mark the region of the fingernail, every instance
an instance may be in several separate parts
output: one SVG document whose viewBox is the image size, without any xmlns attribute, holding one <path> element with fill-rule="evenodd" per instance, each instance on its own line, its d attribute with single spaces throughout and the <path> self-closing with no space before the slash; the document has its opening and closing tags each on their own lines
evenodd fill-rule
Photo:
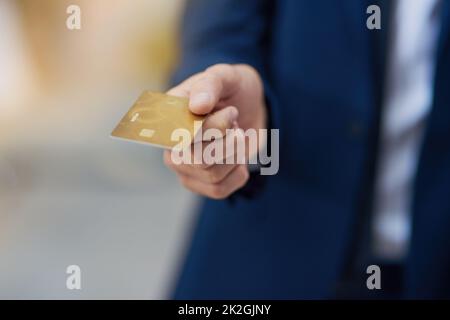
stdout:
<svg viewBox="0 0 450 320">
<path fill-rule="evenodd" d="M 199 107 L 207 105 L 210 103 L 211 103 L 211 97 L 209 93 L 199 93 L 192 97 L 190 101 L 190 107 Z"/>
</svg>

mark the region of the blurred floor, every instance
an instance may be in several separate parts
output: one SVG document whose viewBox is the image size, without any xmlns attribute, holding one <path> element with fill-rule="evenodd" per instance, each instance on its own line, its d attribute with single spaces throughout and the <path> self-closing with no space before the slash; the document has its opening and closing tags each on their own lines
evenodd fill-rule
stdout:
<svg viewBox="0 0 450 320">
<path fill-rule="evenodd" d="M 180 187 L 175 178 L 162 164 L 162 150 L 111 139 L 109 133 L 144 89 L 162 90 L 176 57 L 175 32 L 183 0 L 137 0 L 132 2 L 125 0 L 78 0 L 83 16 L 82 31 L 70 31 L 65 27 L 66 9 L 72 0 L 0 0 L 0 69 L 2 73 L 0 84 L 0 299 L 7 299 L 115 299 L 158 299 L 167 297 L 179 262 L 192 219 L 194 198 Z M 66 267 L 73 264 L 80 265 L 82 272 L 82 291 L 66 290 Z"/>
<path fill-rule="evenodd" d="M 93 100 L 89 93 L 85 98 L 56 100 L 45 104 L 64 105 L 64 110 L 76 109 L 90 100 L 90 105 L 85 105 L 92 113 L 79 118 L 74 111 L 72 120 L 68 121 L 64 113 L 53 112 L 51 117 L 31 117 L 22 121 L 20 127 L 9 133 L 16 138 L 2 145 L 0 159 L 0 211 L 0 298 L 38 299 L 57 298 L 67 299 L 90 298 L 110 299 L 115 298 L 156 299 L 166 297 L 181 253 L 188 228 L 191 223 L 192 196 L 179 187 L 174 176 L 164 168 L 161 159 L 162 152 L 158 149 L 111 139 L 108 135 L 116 122 L 138 95 L 138 90 L 128 94 L 112 95 L 100 94 L 101 99 Z M 82 291 L 72 291 L 65 289 L 66 267 L 72 264 L 78 264 L 82 270 Z M 109 117 L 98 117 L 102 112 Z"/>
</svg>

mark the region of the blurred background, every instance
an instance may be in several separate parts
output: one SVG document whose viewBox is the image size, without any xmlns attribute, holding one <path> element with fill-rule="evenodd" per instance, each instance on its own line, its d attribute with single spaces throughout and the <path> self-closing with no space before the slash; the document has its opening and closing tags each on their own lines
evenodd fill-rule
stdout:
<svg viewBox="0 0 450 320">
<path fill-rule="evenodd" d="M 169 76 L 177 60 L 177 26 L 183 7 L 183 0 L 71 0 L 0 0 L 0 299 L 117 299 L 160 299 L 168 296 L 192 222 L 196 199 L 178 185 L 175 177 L 163 167 L 161 150 L 110 139 L 108 134 L 144 89 L 164 90 Z M 66 290 L 66 267 L 73 264 L 80 265 L 82 272 L 82 290 Z M 67 7 L 73 4 L 81 7 L 81 30 L 67 30 Z"/>
</svg>

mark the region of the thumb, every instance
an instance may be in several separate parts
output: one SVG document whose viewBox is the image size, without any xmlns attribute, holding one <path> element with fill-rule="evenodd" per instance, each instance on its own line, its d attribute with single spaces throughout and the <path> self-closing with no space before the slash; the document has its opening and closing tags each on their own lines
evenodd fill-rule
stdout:
<svg viewBox="0 0 450 320">
<path fill-rule="evenodd" d="M 189 107 L 191 111 L 196 114 L 203 115 L 210 113 L 216 106 L 221 99 L 229 97 L 232 93 L 239 85 L 239 77 L 234 67 L 230 65 L 215 65 L 215 66 L 208 68 L 197 80 L 192 83 L 190 93 L 190 100 Z"/>
</svg>

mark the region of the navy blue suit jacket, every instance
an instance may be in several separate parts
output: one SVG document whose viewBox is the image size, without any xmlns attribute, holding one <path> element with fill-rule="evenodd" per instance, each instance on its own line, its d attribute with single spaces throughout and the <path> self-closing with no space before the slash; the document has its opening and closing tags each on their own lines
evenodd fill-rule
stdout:
<svg viewBox="0 0 450 320">
<path fill-rule="evenodd" d="M 330 298 L 359 244 L 362 223 L 370 213 L 373 179 L 377 153 L 377 141 L 383 91 L 384 68 L 388 35 L 387 3 L 374 0 L 193 0 L 188 2 L 182 26 L 182 59 L 174 79 L 179 81 L 216 63 L 247 63 L 258 69 L 264 80 L 272 127 L 280 129 L 280 170 L 276 176 L 263 177 L 265 186 L 251 199 L 234 195 L 232 201 L 204 201 L 173 297 L 182 299 L 245 298 Z M 409 254 L 405 262 L 405 298 L 450 297 L 450 66 L 449 15 L 450 1 L 444 1 L 444 21 L 440 37 L 434 93 L 435 97 L 419 162 L 414 195 L 412 236 Z M 383 20 L 382 30 L 367 30 L 367 6 L 378 3 L 381 7 Z"/>
</svg>

